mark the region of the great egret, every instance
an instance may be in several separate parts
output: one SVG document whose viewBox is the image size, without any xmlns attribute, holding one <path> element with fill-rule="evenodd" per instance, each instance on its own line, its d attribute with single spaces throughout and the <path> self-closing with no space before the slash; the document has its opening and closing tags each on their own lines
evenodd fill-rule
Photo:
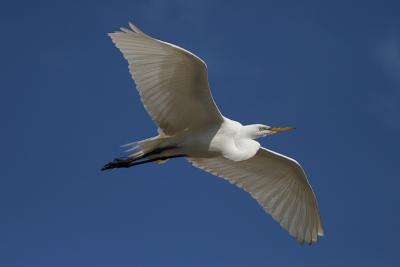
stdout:
<svg viewBox="0 0 400 267">
<path fill-rule="evenodd" d="M 130 23 L 130 29 L 121 28 L 121 31 L 109 34 L 112 40 L 129 63 L 129 69 L 140 95 L 144 106 L 158 127 L 159 136 L 125 145 L 131 153 L 126 158 L 118 158 L 104 166 L 102 170 L 132 166 L 155 161 L 160 163 L 175 157 L 185 157 L 195 166 L 227 180 L 248 192 L 284 228 L 301 243 L 315 243 L 324 232 L 321 223 L 316 198 L 302 168 L 295 160 L 262 147 L 255 139 L 269 135 L 294 129 L 289 127 L 281 128 L 261 124 L 243 125 L 222 115 L 214 102 L 209 88 L 206 65 L 200 58 L 188 51 L 175 45 L 152 38 Z"/>
</svg>

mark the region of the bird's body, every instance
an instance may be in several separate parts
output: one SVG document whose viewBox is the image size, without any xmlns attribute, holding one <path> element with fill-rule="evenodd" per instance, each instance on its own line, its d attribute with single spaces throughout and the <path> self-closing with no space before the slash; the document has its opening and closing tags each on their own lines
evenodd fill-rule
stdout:
<svg viewBox="0 0 400 267">
<path fill-rule="evenodd" d="M 249 192 L 267 212 L 301 243 L 315 243 L 323 233 L 315 196 L 300 165 L 294 160 L 264 148 L 255 139 L 279 132 L 290 130 L 294 128 L 276 128 L 261 124 L 243 125 L 222 115 L 216 105 L 209 90 L 206 65 L 200 58 L 178 46 L 155 39 L 145 34 L 130 23 L 131 30 L 123 29 L 119 32 L 109 34 L 128 62 L 130 71 L 140 94 L 143 104 L 158 127 L 159 136 L 125 145 L 130 153 L 128 157 L 116 159 L 105 166 L 103 170 L 108 169 L 133 166 L 154 161 L 161 162 L 177 157 L 185 157 L 195 166 L 225 179 Z"/>
<path fill-rule="evenodd" d="M 194 129 L 189 129 L 172 136 L 168 136 L 162 135 L 143 141 L 142 145 L 148 141 L 152 142 L 154 140 L 162 140 L 156 147 L 161 149 L 168 148 L 156 156 L 169 156 L 177 154 L 183 154 L 188 157 L 199 158 L 208 158 L 218 156 L 224 156 L 232 160 L 237 161 L 248 159 L 255 155 L 260 146 L 260 144 L 246 135 L 246 126 L 244 126 L 238 122 L 225 118 L 221 124 L 213 124 Z"/>
</svg>

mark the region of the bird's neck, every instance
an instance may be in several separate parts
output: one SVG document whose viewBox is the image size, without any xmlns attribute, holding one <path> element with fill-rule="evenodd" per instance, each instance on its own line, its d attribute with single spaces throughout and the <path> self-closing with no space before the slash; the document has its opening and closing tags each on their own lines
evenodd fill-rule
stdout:
<svg viewBox="0 0 400 267">
<path fill-rule="evenodd" d="M 263 136 L 260 136 L 259 128 L 257 124 L 253 124 L 249 125 L 246 125 L 242 126 L 242 127 L 239 134 L 241 138 L 256 139 L 261 137 Z"/>
</svg>

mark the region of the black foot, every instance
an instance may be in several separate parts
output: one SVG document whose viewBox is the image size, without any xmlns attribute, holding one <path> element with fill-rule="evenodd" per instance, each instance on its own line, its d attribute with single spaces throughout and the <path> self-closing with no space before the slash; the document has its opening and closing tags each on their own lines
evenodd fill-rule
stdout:
<svg viewBox="0 0 400 267">
<path fill-rule="evenodd" d="M 111 162 L 107 163 L 101 170 L 102 171 L 115 168 L 126 168 L 131 166 L 131 162 L 133 161 L 127 158 L 116 158 Z"/>
<path fill-rule="evenodd" d="M 127 158 L 117 158 L 115 159 L 111 162 L 107 164 L 101 169 L 102 171 L 115 168 L 126 168 L 152 162 L 161 160 L 165 160 L 173 158 L 183 157 L 187 157 L 187 155 L 183 154 L 179 154 L 177 155 L 154 158 L 145 160 L 137 161 L 133 159 Z"/>
</svg>

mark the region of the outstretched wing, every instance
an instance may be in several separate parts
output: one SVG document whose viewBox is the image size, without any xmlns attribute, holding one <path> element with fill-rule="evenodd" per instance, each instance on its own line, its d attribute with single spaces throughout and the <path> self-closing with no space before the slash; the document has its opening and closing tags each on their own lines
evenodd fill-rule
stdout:
<svg viewBox="0 0 400 267">
<path fill-rule="evenodd" d="M 266 211 L 271 214 L 274 219 L 294 237 L 301 243 L 314 243 L 318 241 L 318 237 L 324 234 L 320 219 L 319 211 L 316 198 L 301 166 L 294 160 L 264 148 L 260 148 L 255 156 L 245 161 L 232 161 L 223 157 L 209 158 L 189 158 L 193 165 L 204 170 L 221 177 L 236 185 L 251 194 Z"/>
<path fill-rule="evenodd" d="M 135 26 L 130 24 L 131 30 L 121 28 L 121 31 L 109 34 L 116 46 L 118 47 L 129 64 L 129 70 L 135 82 L 143 103 L 149 114 L 166 135 L 171 135 L 188 128 L 195 128 L 212 123 L 218 123 L 222 122 L 222 116 L 214 102 L 209 88 L 208 81 L 207 68 L 204 62 L 199 58 L 193 54 L 175 45 L 155 39 L 143 33 Z"/>
</svg>

